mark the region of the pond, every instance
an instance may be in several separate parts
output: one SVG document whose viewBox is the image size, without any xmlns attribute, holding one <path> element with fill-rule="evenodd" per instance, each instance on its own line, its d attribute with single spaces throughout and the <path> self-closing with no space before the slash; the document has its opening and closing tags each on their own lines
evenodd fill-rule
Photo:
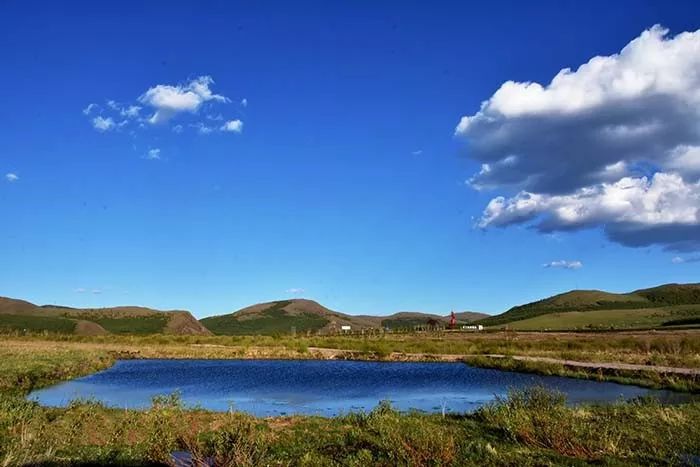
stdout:
<svg viewBox="0 0 700 467">
<path fill-rule="evenodd" d="M 518 389 L 538 385 L 563 392 L 570 403 L 607 402 L 651 395 L 667 402 L 674 402 L 685 395 L 666 391 L 652 390 L 634 386 L 551 376 L 543 376 L 472 367 L 462 363 L 438 363 L 293 360 L 157 360 L 120 360 L 111 368 L 95 374 L 32 392 L 28 397 L 48 406 L 65 406 L 73 399 L 94 399 L 113 407 L 126 408 L 144 408 L 150 406 L 153 397 L 178 392 L 186 406 L 196 406 L 216 411 L 238 410 L 261 416 L 300 414 L 331 416 L 354 411 L 369 411 L 381 401 L 389 400 L 396 409 L 432 412 L 469 412 L 499 396 L 505 396 L 510 388 Z"/>
</svg>

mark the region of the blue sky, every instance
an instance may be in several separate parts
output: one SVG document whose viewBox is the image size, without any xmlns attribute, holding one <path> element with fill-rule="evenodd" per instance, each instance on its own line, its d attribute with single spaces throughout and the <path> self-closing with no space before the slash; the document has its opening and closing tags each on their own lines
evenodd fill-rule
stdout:
<svg viewBox="0 0 700 467">
<path fill-rule="evenodd" d="M 595 56 L 613 56 L 657 23 L 669 30 L 649 33 L 654 41 L 686 51 L 696 40 L 674 41 L 675 35 L 700 28 L 700 6 L 695 2 L 483 2 L 201 2 L 71 2 L 5 1 L 0 6 L 0 86 L 4 89 L 0 117 L 0 295 L 73 306 L 142 305 L 165 309 L 189 309 L 198 317 L 229 312 L 252 303 L 291 297 L 312 298 L 333 309 L 354 314 L 387 314 L 404 309 L 446 313 L 453 309 L 500 313 L 511 306 L 577 287 L 625 291 L 661 283 L 698 281 L 696 190 L 696 134 L 677 135 L 655 155 L 621 157 L 619 178 L 595 178 L 586 162 L 611 149 L 577 142 L 571 151 L 543 150 L 527 134 L 552 135 L 552 114 L 533 114 L 574 102 L 571 98 L 540 106 L 522 98 L 527 90 L 520 85 L 503 105 L 496 93 L 506 81 L 548 83 L 563 67 L 575 70 Z M 624 176 L 629 183 L 649 180 L 641 189 L 648 195 L 655 172 L 669 177 L 654 179 L 667 200 L 639 213 L 627 207 L 611 211 L 605 194 L 585 216 L 566 218 L 561 212 L 591 200 L 577 191 L 589 187 L 605 191 Z M 672 83 L 659 110 L 676 117 L 683 97 L 697 89 L 697 82 Z M 661 76 L 691 75 L 697 63 L 682 58 L 651 68 Z M 603 93 L 588 115 L 620 102 Z M 509 138 L 507 151 L 488 145 L 498 130 Z M 535 130 L 510 135 L 503 132 L 522 123 Z M 536 210 L 522 211 L 522 199 L 538 201 Z M 464 116 L 475 116 L 476 125 L 457 127 Z M 638 93 L 623 102 L 646 102 L 647 95 Z M 506 156 L 513 151 L 518 158 L 514 169 Z M 610 158 L 599 161 L 608 169 L 618 162 Z M 647 66 L 630 58 L 629 68 Z M 605 85 L 608 74 L 591 77 Z"/>
</svg>

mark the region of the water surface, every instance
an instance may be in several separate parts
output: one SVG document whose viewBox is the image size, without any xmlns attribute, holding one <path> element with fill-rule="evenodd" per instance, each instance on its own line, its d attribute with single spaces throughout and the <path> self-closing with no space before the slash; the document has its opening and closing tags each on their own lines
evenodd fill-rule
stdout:
<svg viewBox="0 0 700 467">
<path fill-rule="evenodd" d="M 63 406 L 77 398 L 98 400 L 110 406 L 125 408 L 144 408 L 150 406 L 153 396 L 179 392 L 185 404 L 217 411 L 240 410 L 259 416 L 272 416 L 290 414 L 312 414 L 330 416 L 353 411 L 369 411 L 382 400 L 390 400 L 393 406 L 401 410 L 464 412 L 473 410 L 499 396 L 505 396 L 509 389 L 540 385 L 563 392 L 571 403 L 612 401 L 652 395 L 668 402 L 681 395 L 667 391 L 657 391 L 634 386 L 550 376 L 543 376 L 472 367 L 462 363 L 444 363 L 264 360 L 154 360 L 119 360 L 113 367 L 98 373 L 33 392 L 28 397 L 48 406 Z"/>
</svg>

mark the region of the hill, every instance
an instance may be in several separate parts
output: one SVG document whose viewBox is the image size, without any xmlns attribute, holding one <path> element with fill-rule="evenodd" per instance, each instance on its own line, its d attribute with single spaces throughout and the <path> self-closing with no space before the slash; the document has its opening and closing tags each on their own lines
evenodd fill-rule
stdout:
<svg viewBox="0 0 700 467">
<path fill-rule="evenodd" d="M 700 305 L 700 284 L 668 284 L 657 287 L 637 290 L 629 293 L 618 294 L 595 290 L 576 290 L 557 295 L 538 301 L 514 307 L 502 314 L 479 320 L 478 323 L 487 326 L 496 326 L 528 320 L 541 316 L 555 314 L 560 315 L 572 312 L 582 313 L 595 311 L 632 310 L 648 310 L 656 308 L 665 308 L 684 305 Z M 550 319 L 537 321 L 537 323 L 553 324 Z M 614 315 L 608 314 L 608 320 L 612 320 Z M 577 318 L 577 322 L 581 322 L 581 318 Z"/>
<path fill-rule="evenodd" d="M 378 326 L 376 321 L 368 317 L 346 315 L 329 309 L 312 300 L 302 299 L 290 299 L 292 300 L 275 301 L 253 305 L 229 314 L 205 318 L 199 321 L 214 334 L 237 335 L 255 334 L 270 335 L 282 333 L 286 334 L 291 332 L 293 327 L 296 333 L 314 332 L 330 332 L 334 330 L 340 330 L 342 326 L 350 326 L 353 330 L 374 328 Z"/>
<path fill-rule="evenodd" d="M 287 334 L 294 328 L 295 332 L 331 333 L 341 330 L 342 326 L 350 326 L 352 331 L 386 328 L 394 330 L 405 329 L 412 329 L 417 326 L 424 326 L 433 321 L 446 325 L 449 321 L 449 316 L 444 316 L 418 312 L 400 312 L 389 316 L 349 315 L 331 310 L 314 301 L 305 299 L 294 299 L 290 300 L 276 301 L 253 305 L 229 314 L 205 318 L 199 321 L 215 334 L 238 335 L 260 334 L 264 335 Z M 466 323 L 489 315 L 472 312 L 457 313 L 458 323 Z"/>
<path fill-rule="evenodd" d="M 445 326 L 449 325 L 450 315 L 441 315 L 418 312 L 400 312 L 384 317 L 374 317 L 379 320 L 382 327 L 390 329 L 411 329 L 417 326 L 424 326 L 431 322 L 436 321 Z M 455 313 L 458 325 L 467 324 L 480 319 L 484 319 L 490 315 L 482 313 L 465 311 Z"/>
<path fill-rule="evenodd" d="M 88 335 L 111 334 L 153 334 L 157 333 L 203 335 L 211 334 L 189 312 L 180 310 L 164 311 L 141 307 L 122 307 L 82 309 L 53 305 L 39 306 L 23 300 L 0 297 L 0 329 L 39 332 L 45 331 L 59 333 Z"/>
</svg>

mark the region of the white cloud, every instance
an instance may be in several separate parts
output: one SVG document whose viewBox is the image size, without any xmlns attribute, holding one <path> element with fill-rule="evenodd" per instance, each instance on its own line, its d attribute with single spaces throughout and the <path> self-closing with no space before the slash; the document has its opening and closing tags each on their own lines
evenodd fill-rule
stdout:
<svg viewBox="0 0 700 467">
<path fill-rule="evenodd" d="M 181 124 L 177 124 L 172 127 L 172 131 L 176 133 L 181 133 L 183 130 L 184 129 L 182 125 Z"/>
<path fill-rule="evenodd" d="M 198 123 L 191 124 L 190 127 L 195 128 L 196 128 L 198 133 L 202 135 L 206 135 L 211 134 L 214 130 L 214 128 L 208 126 L 200 122 L 196 122 Z"/>
<path fill-rule="evenodd" d="M 551 195 L 531 193 L 523 191 L 511 198 L 498 197 L 490 201 L 478 223 L 480 227 L 501 226 L 541 218 L 540 228 L 545 231 L 584 227 L 608 222 L 636 224 L 640 227 L 668 224 L 682 224 L 693 225 L 700 224 L 700 183 L 687 183 L 677 174 L 656 173 L 651 179 L 626 177 L 612 184 L 604 183 L 595 186 L 582 188 L 571 194 L 563 195 Z"/>
<path fill-rule="evenodd" d="M 82 111 L 84 115 L 89 115 L 92 111 L 98 107 L 97 104 L 91 103 L 82 110 Z"/>
<path fill-rule="evenodd" d="M 19 180 L 19 176 L 17 174 L 13 173 L 8 173 L 5 175 L 5 179 L 10 183 L 15 182 Z"/>
<path fill-rule="evenodd" d="M 114 128 L 116 125 L 113 118 L 109 117 L 105 118 L 101 116 L 96 116 L 92 121 L 94 128 L 100 131 L 108 131 Z"/>
<path fill-rule="evenodd" d="M 305 291 L 305 289 L 301 288 L 290 288 L 285 291 L 285 292 L 289 294 L 298 295 L 303 294 Z"/>
<path fill-rule="evenodd" d="M 74 292 L 77 293 L 83 293 L 87 292 L 87 289 L 81 287 L 79 288 L 74 289 Z"/>
<path fill-rule="evenodd" d="M 149 89 L 139 98 L 140 102 L 153 108 L 154 112 L 148 121 L 153 124 L 163 123 L 171 118 L 175 115 L 182 112 L 189 112 L 194 113 L 206 102 L 210 101 L 223 102 L 229 102 L 228 98 L 222 95 L 215 94 L 211 91 L 210 86 L 215 83 L 210 76 L 202 76 L 182 85 L 166 85 L 160 84 Z"/>
<path fill-rule="evenodd" d="M 700 248 L 699 182 L 700 174 L 700 31 L 683 33 L 671 38 L 665 29 L 655 26 L 632 41 L 618 54 L 593 58 L 575 70 L 563 69 L 547 84 L 507 81 L 484 103 L 476 114 L 463 116 L 454 133 L 465 141 L 469 156 L 481 163 L 481 170 L 467 181 L 475 189 L 497 189 L 520 192 L 514 196 L 499 196 L 491 200 L 478 223 L 480 227 L 499 226 L 538 220 L 537 227 L 543 231 L 602 226 L 612 240 L 631 246 L 658 244 L 671 249 Z"/>
<path fill-rule="evenodd" d="M 161 150 L 158 148 L 151 148 L 153 149 L 149 149 L 145 156 L 146 159 L 151 160 L 159 160 L 161 159 L 160 154 Z"/>
<path fill-rule="evenodd" d="M 90 291 L 92 292 L 90 293 L 97 295 L 102 294 L 103 291 L 100 289 L 94 289 Z"/>
<path fill-rule="evenodd" d="M 422 155 L 423 151 L 422 149 L 420 149 L 412 151 L 411 155 L 417 156 Z"/>
<path fill-rule="evenodd" d="M 248 102 L 247 98 L 243 98 L 240 103 L 242 107 L 247 107 L 248 103 Z"/>
<path fill-rule="evenodd" d="M 548 263 L 543 264 L 543 267 L 548 268 L 560 268 L 573 270 L 575 269 L 579 269 L 583 267 L 583 262 L 576 260 L 572 261 L 562 260 L 552 261 Z"/>
<path fill-rule="evenodd" d="M 672 258 L 671 262 L 674 264 L 695 263 L 696 263 L 700 262 L 700 255 L 694 255 L 690 256 L 683 257 L 677 256 L 673 258 Z"/>
<path fill-rule="evenodd" d="M 130 106 L 123 108 L 120 109 L 120 115 L 124 117 L 133 118 L 139 117 L 139 113 L 142 107 L 135 105 L 130 105 Z"/>
<path fill-rule="evenodd" d="M 221 131 L 230 132 L 241 133 L 243 129 L 243 123 L 241 120 L 235 119 L 237 120 L 231 120 L 226 122 L 222 125 L 220 129 Z"/>
</svg>

